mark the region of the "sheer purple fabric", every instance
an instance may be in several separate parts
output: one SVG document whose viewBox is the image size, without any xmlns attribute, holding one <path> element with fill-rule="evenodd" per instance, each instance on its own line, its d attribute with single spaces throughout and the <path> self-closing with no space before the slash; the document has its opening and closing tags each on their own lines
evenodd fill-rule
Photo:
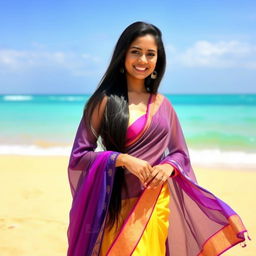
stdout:
<svg viewBox="0 0 256 256">
<path fill-rule="evenodd" d="M 228 243 L 230 247 L 245 240 L 244 235 L 246 229 L 230 222 L 230 216 L 236 216 L 242 222 L 238 215 L 226 204 L 210 192 L 198 185 L 191 164 L 188 150 L 177 115 L 170 101 L 165 96 L 157 111 L 153 116 L 150 125 L 139 139 L 127 148 L 127 153 L 147 161 L 153 166 L 159 164 L 169 162 L 178 172 L 177 176 L 167 179 L 171 195 L 168 238 L 166 242 L 167 255 L 178 256 L 193 256 L 201 254 L 206 242 L 229 224 L 230 226 L 230 233 L 236 238 L 235 242 L 228 237 L 221 238 Z M 69 249 L 68 256 L 93 255 L 98 255 L 112 187 L 115 171 L 115 160 L 120 152 L 107 151 L 95 152 L 96 145 L 96 139 L 81 122 L 78 129 L 72 149 L 68 168 L 69 178 L 73 201 L 70 213 L 70 222 L 68 232 Z M 122 189 L 122 199 L 141 196 L 143 189 L 138 178 L 125 169 L 125 177 L 128 190 Z M 221 252 L 213 247 L 212 255 L 220 255 Z"/>
<path fill-rule="evenodd" d="M 67 254 L 71 256 L 92 255 L 92 249 L 96 246 L 97 238 L 104 223 L 109 202 L 115 173 L 115 160 L 119 153 L 111 151 L 94 152 L 97 146 L 97 140 L 93 134 L 86 127 L 82 119 L 81 120 L 77 131 L 70 157 L 68 168 L 69 181 L 73 200 L 70 212 L 70 220 L 67 234 L 69 246 Z"/>
</svg>

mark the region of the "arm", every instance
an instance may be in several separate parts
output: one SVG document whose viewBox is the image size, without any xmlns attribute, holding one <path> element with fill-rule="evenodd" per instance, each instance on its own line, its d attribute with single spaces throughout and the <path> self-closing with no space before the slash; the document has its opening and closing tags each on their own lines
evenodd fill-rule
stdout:
<svg viewBox="0 0 256 256">
<path fill-rule="evenodd" d="M 97 141 L 100 128 L 107 101 L 107 95 L 103 99 L 96 107 L 93 111 L 92 116 L 91 122 L 92 132 L 85 124 L 84 118 L 81 119 L 79 126 L 77 130 L 70 156 L 68 167 L 69 179 L 71 188 L 72 196 L 74 193 L 77 188 L 87 174 L 91 166 L 98 156 L 108 151 L 95 152 L 97 145 Z M 117 155 L 120 152 L 111 152 Z M 86 120 L 86 121 L 88 125 L 88 121 Z"/>
<path fill-rule="evenodd" d="M 73 146 L 71 153 L 69 164 L 69 168 L 71 168 L 74 170 L 80 170 L 84 168 L 89 166 L 90 164 L 96 157 L 98 153 L 93 151 L 97 148 L 97 143 L 98 135 L 104 112 L 107 101 L 107 97 L 105 97 L 100 104 L 97 105 L 92 114 L 92 118 L 91 123 L 92 127 L 92 131 L 86 127 L 84 118 L 81 119 L 79 126 L 77 130 Z M 87 124 L 89 123 L 87 119 Z"/>
<path fill-rule="evenodd" d="M 97 140 L 107 100 L 105 97 L 98 106 L 96 106 L 92 114 L 92 120 L 91 125 L 92 129 L 90 129 L 88 120 L 84 120 L 84 116 L 81 120 L 77 131 L 72 150 L 68 167 L 69 180 L 71 191 L 73 197 L 71 209 L 69 214 L 70 220 L 68 230 L 68 242 L 69 246 L 68 251 L 68 255 L 90 255 L 93 248 L 91 245 L 95 245 L 106 218 L 113 187 L 116 168 L 115 167 L 115 162 L 119 152 L 111 151 L 105 151 L 95 152 L 97 144 Z"/>
<path fill-rule="evenodd" d="M 116 165 L 114 166 L 118 167 L 122 167 L 124 168 L 127 161 L 127 155 L 129 154 L 120 153 L 117 158 L 116 161 Z"/>
<path fill-rule="evenodd" d="M 172 166 L 174 168 L 175 172 L 172 177 L 172 178 L 177 176 L 181 172 L 186 175 L 195 180 L 195 176 L 193 175 L 192 168 L 190 161 L 190 158 L 189 153 L 183 132 L 177 115 L 175 110 L 169 100 L 167 100 L 167 102 L 170 112 L 169 110 L 169 115 L 168 117 L 170 121 L 169 130 L 170 130 L 169 135 L 169 142 L 167 148 L 165 157 L 161 160 L 160 164 L 168 164 Z M 186 169 L 186 173 L 184 173 L 185 171 Z"/>
</svg>

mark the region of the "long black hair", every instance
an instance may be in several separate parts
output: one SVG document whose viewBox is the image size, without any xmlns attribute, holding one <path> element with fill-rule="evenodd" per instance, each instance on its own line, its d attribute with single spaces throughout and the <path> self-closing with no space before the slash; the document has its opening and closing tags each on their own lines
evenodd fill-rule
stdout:
<svg viewBox="0 0 256 256">
<path fill-rule="evenodd" d="M 159 85 L 165 71 L 166 61 L 166 57 L 162 39 L 162 33 L 157 27 L 151 24 L 143 22 L 135 22 L 127 27 L 123 32 L 117 42 L 109 65 L 96 90 L 87 102 L 84 109 L 83 118 L 88 127 L 91 128 L 91 119 L 93 110 L 102 100 L 104 96 L 107 96 L 107 101 L 106 106 L 98 135 L 100 136 L 105 150 L 118 151 L 116 152 L 126 153 L 125 144 L 126 136 L 126 132 L 128 125 L 129 117 L 128 100 L 127 83 L 125 73 L 119 72 L 123 68 L 124 70 L 125 57 L 131 43 L 138 37 L 149 34 L 154 36 L 157 46 L 157 61 L 155 69 L 157 72 L 157 78 L 152 80 L 150 75 L 145 78 L 145 87 L 148 92 L 153 93 L 157 93 Z M 124 176 L 124 171 L 122 167 L 117 167 L 110 201 L 107 225 L 110 229 L 118 219 L 121 208 L 121 190 L 123 186 L 126 187 Z"/>
</svg>

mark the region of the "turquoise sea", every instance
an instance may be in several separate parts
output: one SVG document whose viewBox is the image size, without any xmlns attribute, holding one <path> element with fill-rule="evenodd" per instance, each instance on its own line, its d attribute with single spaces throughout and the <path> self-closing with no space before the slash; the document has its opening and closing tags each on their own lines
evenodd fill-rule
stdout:
<svg viewBox="0 0 256 256">
<path fill-rule="evenodd" d="M 172 103 L 179 117 L 191 156 L 191 160 L 195 162 L 218 163 L 252 165 L 256 166 L 256 94 L 205 94 L 177 95 L 165 94 Z M 46 155 L 68 155 L 75 135 L 76 130 L 82 114 L 84 105 L 90 95 L 0 95 L 0 125 L 1 129 L 0 138 L 0 154 Z"/>
</svg>

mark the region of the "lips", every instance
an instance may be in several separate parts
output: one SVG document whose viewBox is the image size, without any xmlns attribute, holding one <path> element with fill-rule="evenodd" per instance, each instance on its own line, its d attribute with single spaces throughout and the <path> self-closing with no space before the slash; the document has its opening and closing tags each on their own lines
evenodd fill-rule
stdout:
<svg viewBox="0 0 256 256">
<path fill-rule="evenodd" d="M 144 72 L 149 68 L 144 67 L 134 66 L 135 70 L 139 72 Z"/>
</svg>

